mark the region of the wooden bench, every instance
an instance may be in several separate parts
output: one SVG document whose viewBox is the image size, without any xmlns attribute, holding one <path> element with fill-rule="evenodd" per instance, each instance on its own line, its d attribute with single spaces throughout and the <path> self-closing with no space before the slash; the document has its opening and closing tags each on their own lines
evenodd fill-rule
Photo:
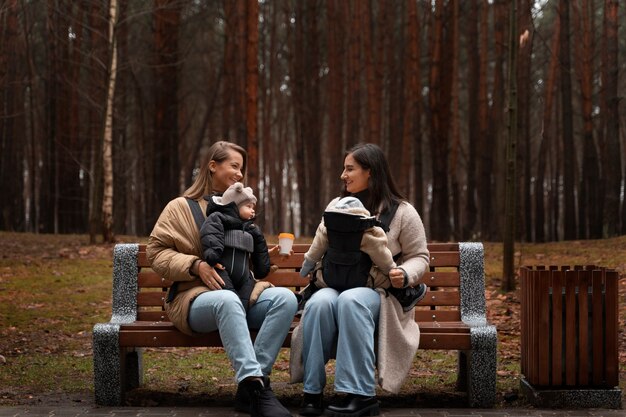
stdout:
<svg viewBox="0 0 626 417">
<path fill-rule="evenodd" d="M 457 387 L 468 392 L 469 406 L 493 407 L 496 394 L 496 328 L 487 322 L 484 279 L 483 246 L 479 243 L 430 243 L 430 271 L 423 278 L 430 288 L 425 298 L 416 306 L 415 317 L 420 327 L 420 349 L 458 350 L 459 354 Z M 143 244 L 119 244 L 114 248 L 112 316 L 109 322 L 94 325 L 93 337 L 95 401 L 100 405 L 121 405 L 127 390 L 140 386 L 142 379 L 142 347 L 173 347 L 222 346 L 218 332 L 196 337 L 186 335 L 177 330 L 169 320 L 162 306 L 166 291 L 171 282 L 163 279 L 150 269 Z M 279 269 L 266 278 L 275 285 L 289 287 L 297 292 L 309 282 L 298 273 L 309 245 L 295 244 L 294 249 L 295 254 L 280 264 Z M 285 348 L 290 346 L 290 334 L 284 341 Z"/>
</svg>

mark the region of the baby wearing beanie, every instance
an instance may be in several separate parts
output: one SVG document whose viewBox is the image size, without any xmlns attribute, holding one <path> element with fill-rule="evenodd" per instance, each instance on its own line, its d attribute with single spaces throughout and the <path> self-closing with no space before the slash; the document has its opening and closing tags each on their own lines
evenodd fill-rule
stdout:
<svg viewBox="0 0 626 417">
<path fill-rule="evenodd" d="M 208 197 L 207 216 L 200 230 L 200 236 L 203 249 L 203 259 L 216 270 L 225 283 L 223 289 L 231 290 L 237 293 L 246 309 L 254 303 L 263 289 L 272 285 L 268 282 L 257 282 L 254 278 L 261 279 L 267 276 L 270 270 L 270 261 L 267 244 L 262 232 L 253 222 L 255 215 L 255 207 L 257 200 L 251 188 L 237 182 L 228 188 L 221 196 L 215 195 Z M 219 263 L 224 269 L 216 268 Z"/>
</svg>

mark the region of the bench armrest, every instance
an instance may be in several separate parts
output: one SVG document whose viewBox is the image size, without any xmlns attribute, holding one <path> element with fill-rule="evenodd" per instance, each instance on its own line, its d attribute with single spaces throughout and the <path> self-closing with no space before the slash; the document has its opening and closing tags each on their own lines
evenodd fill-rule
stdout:
<svg viewBox="0 0 626 417">
<path fill-rule="evenodd" d="M 116 244 L 114 249 L 113 258 L 113 275 L 112 298 L 112 312 L 111 323 L 131 323 L 137 320 L 137 312 L 138 272 L 137 259 L 139 248 L 139 244 Z"/>
<path fill-rule="evenodd" d="M 483 326 L 487 325 L 486 312 L 485 286 L 484 263 L 484 251 L 483 244 L 479 242 L 459 242 L 460 262 L 460 290 L 461 298 L 460 302 L 461 320 L 471 326 Z"/>
</svg>

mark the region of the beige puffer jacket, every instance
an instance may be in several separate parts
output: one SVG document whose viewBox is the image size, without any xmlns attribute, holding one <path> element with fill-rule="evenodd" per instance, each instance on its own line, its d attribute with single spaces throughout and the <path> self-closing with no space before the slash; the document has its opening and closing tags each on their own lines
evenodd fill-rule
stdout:
<svg viewBox="0 0 626 417">
<path fill-rule="evenodd" d="M 191 335 L 195 334 L 189 326 L 188 321 L 189 308 L 193 300 L 203 292 L 211 291 L 200 279 L 190 274 L 190 269 L 195 261 L 202 258 L 202 248 L 200 240 L 199 231 L 188 203 L 184 197 L 178 197 L 167 204 L 158 219 L 150 235 L 147 247 L 147 255 L 154 271 L 166 279 L 179 282 L 176 296 L 171 302 L 163 304 L 172 323 L 182 332 Z M 261 281 L 256 284 L 250 299 L 250 304 L 254 303 L 263 289 L 272 285 L 268 282 Z M 208 203 L 201 197 L 198 201 L 204 214 Z"/>
</svg>

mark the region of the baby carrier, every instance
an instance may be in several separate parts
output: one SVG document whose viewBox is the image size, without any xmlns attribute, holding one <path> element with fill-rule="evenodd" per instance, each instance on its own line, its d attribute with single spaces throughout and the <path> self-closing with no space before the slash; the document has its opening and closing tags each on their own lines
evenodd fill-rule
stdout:
<svg viewBox="0 0 626 417">
<path fill-rule="evenodd" d="M 324 281 L 330 287 L 341 291 L 352 288 L 366 286 L 372 264 L 370 257 L 360 250 L 361 242 L 365 230 L 375 226 L 381 226 L 380 222 L 374 217 L 363 217 L 341 212 L 334 212 L 326 211 L 323 216 L 328 238 L 328 248 L 322 260 L 322 266 Z"/>
</svg>

